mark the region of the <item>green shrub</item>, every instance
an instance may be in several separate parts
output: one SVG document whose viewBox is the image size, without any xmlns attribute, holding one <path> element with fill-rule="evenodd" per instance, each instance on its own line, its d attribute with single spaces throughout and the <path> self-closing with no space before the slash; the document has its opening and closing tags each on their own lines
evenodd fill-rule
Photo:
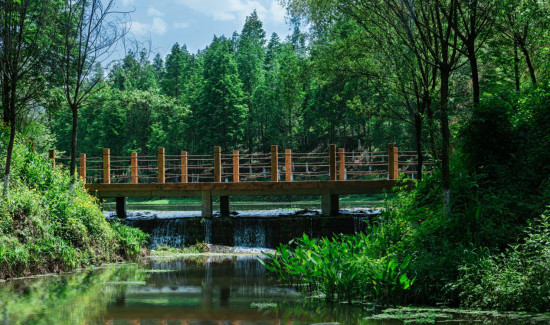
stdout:
<svg viewBox="0 0 550 325">
<path fill-rule="evenodd" d="M 45 156 L 34 152 L 31 147 L 18 139 L 15 144 L 12 165 L 11 183 L 8 195 L 0 197 L 0 278 L 50 272 L 69 271 L 82 266 L 99 264 L 138 256 L 141 247 L 145 244 L 146 236 L 141 231 L 120 225 L 109 226 L 95 199 L 88 194 L 80 180 L 77 180 L 73 191 L 69 191 L 70 179 L 66 168 L 60 167 L 52 168 L 51 163 Z M 6 130 L 0 128 L 0 152 L 5 155 L 7 136 Z"/>
<path fill-rule="evenodd" d="M 138 257 L 142 249 L 144 244 L 148 240 L 148 235 L 144 233 L 140 230 L 123 224 L 115 220 L 111 222 L 111 226 L 115 232 L 116 236 L 119 246 L 119 254 L 124 257 L 128 259 L 134 259 Z"/>
<path fill-rule="evenodd" d="M 474 308 L 486 308 L 504 310 L 519 310 L 539 312 L 550 312 L 550 217 L 542 215 L 540 219 L 534 222 L 525 230 L 526 236 L 524 242 L 511 246 L 505 253 L 497 255 L 482 254 L 477 262 L 463 265 L 460 269 L 461 275 L 452 288 L 458 292 L 464 306 Z"/>
</svg>

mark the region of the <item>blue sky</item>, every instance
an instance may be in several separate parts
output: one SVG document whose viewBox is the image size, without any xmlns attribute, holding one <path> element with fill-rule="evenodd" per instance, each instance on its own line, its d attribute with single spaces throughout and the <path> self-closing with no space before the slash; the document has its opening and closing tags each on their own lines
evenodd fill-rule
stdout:
<svg viewBox="0 0 550 325">
<path fill-rule="evenodd" d="M 150 40 L 153 53 L 159 53 L 163 56 L 169 53 L 170 49 L 175 42 L 186 44 L 189 51 L 193 53 L 204 48 L 211 42 L 214 35 L 231 37 L 234 31 L 240 32 L 247 16 L 255 9 L 263 23 L 267 38 L 275 31 L 283 40 L 289 33 L 289 28 L 285 21 L 285 9 L 279 5 L 276 0 L 117 0 L 115 9 L 124 10 L 135 10 L 131 15 L 132 22 L 130 31 L 138 41 Z"/>
</svg>

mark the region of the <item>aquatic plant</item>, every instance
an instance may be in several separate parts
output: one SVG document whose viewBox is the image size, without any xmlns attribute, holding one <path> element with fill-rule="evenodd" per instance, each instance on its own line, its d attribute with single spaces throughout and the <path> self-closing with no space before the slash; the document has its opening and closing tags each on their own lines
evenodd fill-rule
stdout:
<svg viewBox="0 0 550 325">
<path fill-rule="evenodd" d="M 414 282 L 405 272 L 411 261 L 411 257 L 406 257 L 400 264 L 396 256 L 392 257 L 384 256 L 380 258 L 374 255 L 371 246 L 375 239 L 376 233 L 370 234 L 361 233 L 356 235 L 339 235 L 332 238 L 310 239 L 306 234 L 287 245 L 282 245 L 273 253 L 263 253 L 268 259 L 260 261 L 283 282 L 297 287 L 312 294 L 322 294 L 327 301 L 346 301 L 350 303 L 355 299 L 366 299 L 377 302 L 398 301 L 397 297 L 404 290 L 408 290 Z"/>
</svg>

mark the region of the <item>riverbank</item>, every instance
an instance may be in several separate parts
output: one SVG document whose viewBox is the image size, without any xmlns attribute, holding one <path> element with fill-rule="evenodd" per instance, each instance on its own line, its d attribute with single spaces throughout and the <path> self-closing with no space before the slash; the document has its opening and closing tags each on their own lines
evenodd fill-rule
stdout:
<svg viewBox="0 0 550 325">
<path fill-rule="evenodd" d="M 25 276 L 36 274 L 68 272 L 79 268 L 126 260 L 134 260 L 147 253 L 144 247 L 147 236 L 139 230 L 127 226 L 115 221 L 108 222 L 104 217 L 96 200 L 87 193 L 79 179 L 74 185 L 74 189 L 70 190 L 71 180 L 65 167 L 53 167 L 44 154 L 37 154 L 29 144 L 18 140 L 15 145 L 12 161 L 9 192 L 0 197 L 0 271 L 0 279 Z M 3 128 L 0 133 L 1 148 L 6 149 L 6 134 Z"/>
</svg>

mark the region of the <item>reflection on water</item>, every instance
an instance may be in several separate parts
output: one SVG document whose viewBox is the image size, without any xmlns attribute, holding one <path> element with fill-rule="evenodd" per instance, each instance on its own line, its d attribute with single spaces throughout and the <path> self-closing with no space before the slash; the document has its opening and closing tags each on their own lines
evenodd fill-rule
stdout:
<svg viewBox="0 0 550 325">
<path fill-rule="evenodd" d="M 365 307 L 344 305 L 327 306 L 319 302 L 313 302 L 298 294 L 295 290 L 277 286 L 275 282 L 266 275 L 265 269 L 254 256 L 206 256 L 202 255 L 170 260 L 154 260 L 141 264 L 125 264 L 66 275 L 9 281 L 0 285 L 0 324 L 133 324 L 191 325 L 206 324 L 296 324 L 332 323 L 341 324 L 402 324 L 402 320 L 387 320 L 363 319 L 369 314 Z M 518 320 L 506 321 L 491 316 L 486 319 L 475 313 L 474 316 L 446 316 L 438 320 L 438 324 L 515 324 Z"/>
<path fill-rule="evenodd" d="M 320 315 L 316 312 L 299 314 L 285 311 L 303 302 L 304 298 L 294 290 L 277 286 L 265 273 L 265 269 L 254 256 L 196 256 L 173 260 L 154 260 L 142 265 L 121 265 L 68 275 L 9 281 L 0 286 L 0 323 L 5 324 L 210 324 L 308 324 L 312 322 L 338 321 L 338 312 Z M 356 313 L 355 323 L 359 322 L 360 314 Z"/>
</svg>

